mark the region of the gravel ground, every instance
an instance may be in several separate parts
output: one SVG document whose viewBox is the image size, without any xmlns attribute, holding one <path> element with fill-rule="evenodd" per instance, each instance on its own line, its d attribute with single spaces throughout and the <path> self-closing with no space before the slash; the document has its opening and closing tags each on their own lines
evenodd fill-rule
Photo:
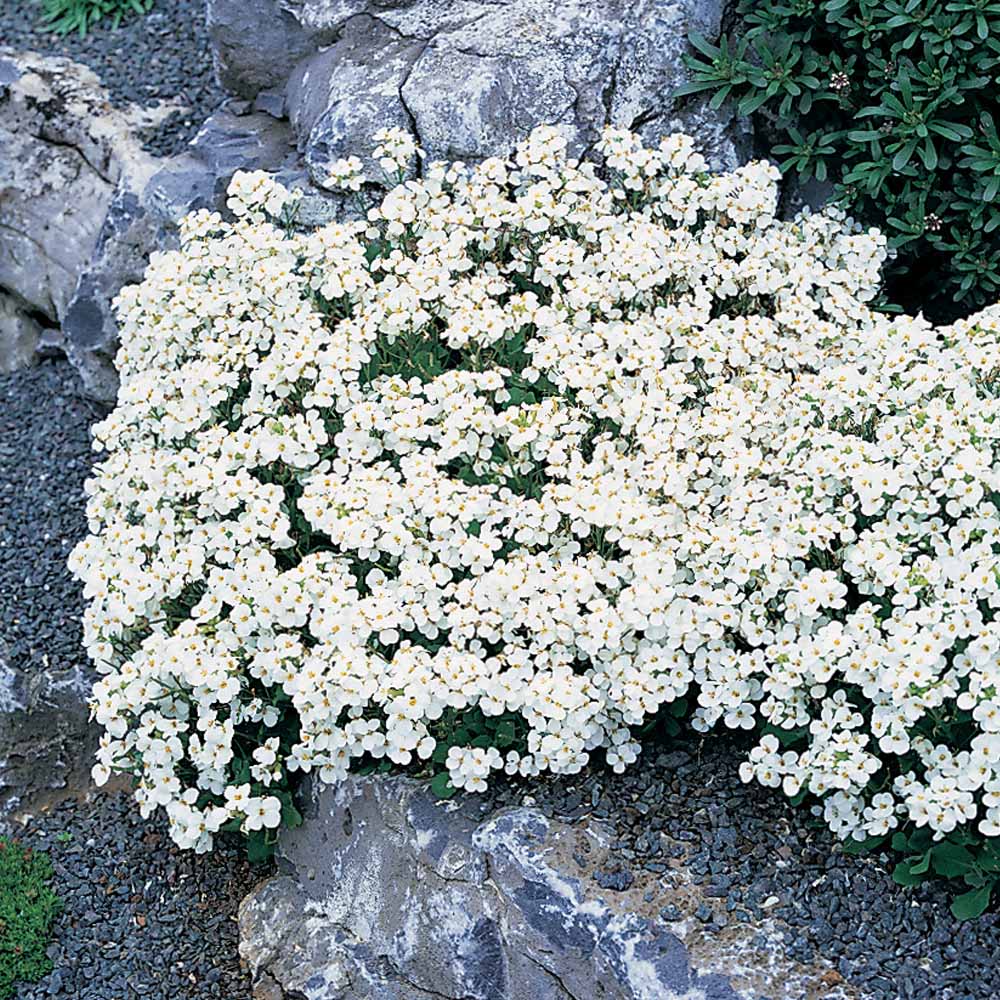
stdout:
<svg viewBox="0 0 1000 1000">
<path fill-rule="evenodd" d="M 48 361 L 28 370 L 0 376 L 0 617 L 0 635 L 13 662 L 38 670 L 52 663 L 84 664 L 80 624 L 83 604 L 79 586 L 70 578 L 65 565 L 70 548 L 86 533 L 82 488 L 93 459 L 88 427 L 103 411 L 80 395 L 78 379 L 66 361 Z"/>
<path fill-rule="evenodd" d="M 605 771 L 520 789 L 520 796 L 509 788 L 497 792 L 497 803 L 514 797 L 540 808 L 550 816 L 568 818 L 590 814 L 604 821 L 612 831 L 611 855 L 616 860 L 592 876 L 608 893 L 627 890 L 653 874 L 652 886 L 665 905 L 658 915 L 667 923 L 683 917 L 668 901 L 675 883 L 671 861 L 690 874 L 706 900 L 694 915 L 708 935 L 724 935 L 733 922 L 757 925 L 767 916 L 778 924 L 787 957 L 806 964 L 822 958 L 833 963 L 835 973 L 869 1000 L 996 1000 L 1000 995 L 1000 914 L 990 913 L 973 922 L 960 923 L 949 913 L 949 896 L 939 883 L 904 889 L 890 880 L 891 860 L 883 855 L 860 858 L 840 853 L 831 834 L 804 807 L 793 808 L 781 794 L 742 784 L 737 773 L 742 747 L 724 735 L 712 735 L 704 741 L 683 741 L 668 750 L 647 749 L 639 762 L 621 776 Z"/>
<path fill-rule="evenodd" d="M 250 867 L 232 845 L 221 844 L 211 855 L 199 856 L 172 847 L 162 822 L 142 820 L 130 797 L 123 793 L 94 793 L 88 801 L 67 801 L 32 821 L 20 837 L 25 844 L 49 851 L 55 871 L 55 888 L 64 903 L 48 953 L 56 967 L 36 985 L 20 984 L 16 1000 L 133 1000 L 136 996 L 152 1000 L 250 1000 L 251 985 L 238 960 L 236 913 L 240 900 L 271 869 Z"/>
<path fill-rule="evenodd" d="M 45 30 L 41 22 L 42 0 L 0 0 L 0 44 L 47 54 L 66 56 L 89 67 L 99 75 L 114 104 L 125 106 L 132 103 L 147 107 L 178 99 L 186 106 L 144 137 L 147 150 L 163 156 L 179 152 L 194 135 L 206 117 L 227 97 L 215 81 L 205 23 L 204 0 L 157 0 L 149 15 L 128 17 L 114 30 L 105 22 L 98 23 L 83 39 L 76 33 L 64 37 Z"/>
</svg>

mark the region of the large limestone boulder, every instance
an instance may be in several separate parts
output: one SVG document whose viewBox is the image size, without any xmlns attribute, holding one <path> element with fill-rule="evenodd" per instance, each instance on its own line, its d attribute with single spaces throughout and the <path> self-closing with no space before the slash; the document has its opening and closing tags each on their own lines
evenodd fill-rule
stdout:
<svg viewBox="0 0 1000 1000">
<path fill-rule="evenodd" d="M 745 160 L 750 150 L 745 125 L 729 110 L 711 111 L 702 100 L 673 101 L 669 93 L 687 77 L 682 58 L 691 29 L 711 38 L 720 35 L 724 0 L 517 0 L 504 4 L 466 0 L 259 0 L 247 5 L 227 0 L 206 0 L 218 72 L 224 83 L 246 97 L 281 92 L 313 183 L 323 185 L 333 159 L 371 153 L 371 132 L 384 124 L 410 128 L 432 159 L 478 159 L 507 152 L 537 124 L 562 124 L 571 138 L 571 151 L 582 155 L 595 141 L 606 123 L 635 129 L 649 139 L 679 129 L 697 136 L 714 167 L 730 168 Z M 246 38 L 263 40 L 248 46 Z"/>
<path fill-rule="evenodd" d="M 143 151 L 135 132 L 153 121 L 148 113 L 127 114 L 112 107 L 95 74 L 70 60 L 0 49 L 0 143 L 4 151 L 0 161 L 0 371 L 31 362 L 43 328 L 60 324 L 69 309 L 80 273 L 94 250 L 117 183 L 127 176 L 133 185 L 152 173 L 155 160 Z"/>
<path fill-rule="evenodd" d="M 0 289 L 0 374 L 11 372 L 31 364 L 35 359 L 43 333 L 43 328 L 28 302 Z"/>
<path fill-rule="evenodd" d="M 370 160 L 372 132 L 387 124 L 409 129 L 433 159 L 478 159 L 504 153 L 539 123 L 564 126 L 577 155 L 587 152 L 606 123 L 630 127 L 650 139 L 681 128 L 696 136 L 715 167 L 730 168 L 745 159 L 750 149 L 744 123 L 727 110 L 711 111 L 702 100 L 673 101 L 668 95 L 686 76 L 682 58 L 689 29 L 717 38 L 725 0 L 412 0 L 205 0 L 217 73 L 237 97 L 211 117 L 185 154 L 162 161 L 143 151 L 137 133 L 171 108 L 151 112 L 115 110 L 91 72 L 69 61 L 0 49 L 0 138 L 6 149 L 0 172 L 0 371 L 30 362 L 39 349 L 61 343 L 92 398 L 113 402 L 118 386 L 113 361 L 119 338 L 112 302 L 122 286 L 140 280 L 150 252 L 173 244 L 179 219 L 194 207 L 224 208 L 226 182 L 236 169 L 267 169 L 308 191 L 298 215 L 304 225 L 344 216 L 345 202 L 325 188 L 331 161 L 354 153 Z M 62 326 L 60 339 L 46 328 Z"/>
<path fill-rule="evenodd" d="M 739 924 L 724 943 L 700 935 L 691 914 L 704 900 L 690 892 L 674 894 L 678 918 L 667 925 L 658 915 L 663 905 L 640 877 L 615 891 L 603 890 L 592 875 L 609 862 L 610 837 L 594 819 L 557 823 L 533 808 L 520 807 L 484 812 L 474 796 L 440 804 L 421 783 L 398 778 L 354 778 L 314 793 L 302 828 L 281 835 L 277 875 L 259 885 L 240 907 L 241 954 L 254 975 L 256 1000 L 604 1000 L 744 1000 L 766 996 L 778 1000 L 845 996 L 824 986 L 821 972 L 788 962 L 774 945 L 761 946 L 765 928 Z"/>
<path fill-rule="evenodd" d="M 245 106 L 220 110 L 207 121 L 185 154 L 165 160 L 144 152 L 139 134 L 172 110 L 114 109 L 94 73 L 70 60 L 0 49 L 0 187 L 0 372 L 30 364 L 40 351 L 62 348 L 78 370 L 88 395 L 103 402 L 113 402 L 118 388 L 113 361 L 119 339 L 112 301 L 123 286 L 140 280 L 152 250 L 167 248 L 176 241 L 177 223 L 186 213 L 200 207 L 222 208 L 228 180 L 237 169 L 269 169 L 306 183 L 289 123 Z M 60 326 L 58 339 L 50 331 Z"/>
<path fill-rule="evenodd" d="M 252 98 L 261 90 L 282 85 L 298 61 L 334 39 L 335 31 L 309 30 L 295 15 L 273 0 L 206 0 L 207 25 L 212 42 L 216 74 L 222 86 L 239 97 Z"/>
</svg>

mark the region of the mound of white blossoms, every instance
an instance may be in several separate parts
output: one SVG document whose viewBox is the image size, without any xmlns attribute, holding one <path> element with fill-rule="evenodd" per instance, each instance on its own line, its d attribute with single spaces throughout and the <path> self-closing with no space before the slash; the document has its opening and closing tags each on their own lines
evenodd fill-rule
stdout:
<svg viewBox="0 0 1000 1000">
<path fill-rule="evenodd" d="M 842 837 L 879 835 L 908 818 L 942 835 L 963 824 L 1000 835 L 1000 536 L 997 378 L 1000 310 L 943 329 L 870 311 L 885 243 L 832 212 L 777 222 L 775 168 L 760 162 L 714 177 L 683 135 L 646 150 L 632 134 L 607 131 L 601 147 L 606 169 L 566 159 L 558 131 L 538 129 L 509 162 L 424 167 L 422 178 L 397 185 L 364 223 L 332 224 L 304 234 L 288 224 L 296 199 L 264 175 L 237 175 L 230 192 L 235 223 L 201 212 L 185 221 L 182 249 L 154 257 L 143 283 L 122 293 L 119 405 L 96 429 L 106 455 L 89 486 L 90 535 L 71 556 L 89 600 L 85 642 L 100 671 L 93 707 L 106 732 L 95 773 L 134 772 L 143 808 L 166 807 L 177 843 L 205 850 L 218 829 L 275 827 L 289 771 L 312 771 L 334 783 L 359 759 L 446 768 L 454 787 L 480 790 L 492 770 L 576 772 L 600 749 L 618 770 L 637 757 L 636 729 L 669 702 L 687 696 L 698 728 L 762 726 L 743 778 L 820 796 L 827 822 Z M 403 135 L 383 134 L 383 165 L 394 171 L 414 154 Z M 357 191 L 354 163 L 342 163 L 338 180 Z M 776 729 L 798 738 L 780 750 Z"/>
</svg>

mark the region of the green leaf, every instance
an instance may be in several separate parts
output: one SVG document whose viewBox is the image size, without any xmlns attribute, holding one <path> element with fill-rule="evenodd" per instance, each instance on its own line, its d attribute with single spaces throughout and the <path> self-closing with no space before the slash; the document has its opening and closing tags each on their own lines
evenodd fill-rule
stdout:
<svg viewBox="0 0 1000 1000">
<path fill-rule="evenodd" d="M 934 170 L 938 164 L 938 156 L 932 139 L 928 135 L 925 139 L 923 148 L 921 153 L 924 166 L 929 170 Z"/>
<path fill-rule="evenodd" d="M 677 698 L 668 704 L 667 709 L 671 716 L 678 718 L 684 717 L 688 712 L 688 702 L 686 698 Z"/>
<path fill-rule="evenodd" d="M 973 134 L 972 130 L 966 126 L 956 123 L 931 122 L 927 125 L 930 130 L 945 138 L 958 142 L 965 138 L 970 138 Z"/>
<path fill-rule="evenodd" d="M 293 829 L 302 825 L 303 821 L 303 817 L 293 802 L 290 794 L 286 794 L 279 796 L 282 802 L 282 808 L 281 812 L 282 822 L 286 828 Z"/>
<path fill-rule="evenodd" d="M 676 88 L 671 92 L 671 96 L 676 98 L 714 89 L 720 85 L 717 80 L 705 80 L 703 81 L 695 81 L 684 84 Z"/>
<path fill-rule="evenodd" d="M 869 853 L 885 842 L 886 835 L 870 837 L 860 841 L 856 840 L 847 841 L 841 845 L 842 852 L 851 855 L 863 855 Z"/>
<path fill-rule="evenodd" d="M 731 84 L 726 84 L 713 96 L 709 103 L 710 108 L 714 110 L 718 110 L 729 96 L 732 90 Z"/>
<path fill-rule="evenodd" d="M 908 75 L 904 72 L 899 75 L 897 82 L 905 103 L 909 104 L 913 97 L 911 84 Z"/>
<path fill-rule="evenodd" d="M 497 728 L 497 745 L 502 749 L 509 747 L 516 742 L 516 731 L 513 721 L 508 719 L 504 719 Z"/>
<path fill-rule="evenodd" d="M 935 872 L 946 877 L 960 877 L 976 868 L 975 858 L 966 848 L 954 843 L 945 842 L 932 849 L 932 863 Z"/>
<path fill-rule="evenodd" d="M 892 874 L 893 881 L 902 886 L 911 886 L 919 884 L 924 880 L 922 876 L 912 871 L 910 864 L 906 861 L 900 861 L 894 868 Z"/>
<path fill-rule="evenodd" d="M 991 882 L 978 888 L 956 896 L 951 905 L 951 911 L 957 919 L 963 921 L 976 918 L 982 914 L 989 905 L 992 889 L 995 883 Z"/>
<path fill-rule="evenodd" d="M 274 844 L 268 842 L 265 831 L 255 831 L 247 837 L 246 844 L 248 861 L 252 864 L 261 864 L 267 861 L 274 855 Z"/>
<path fill-rule="evenodd" d="M 436 774 L 430 781 L 430 789 L 435 796 L 440 799 L 447 799 L 452 797 L 457 793 L 457 789 L 450 783 L 450 779 L 447 771 Z"/>
<path fill-rule="evenodd" d="M 803 740 L 808 734 L 808 727 L 802 727 L 797 729 L 791 730 L 780 728 L 768 723 L 763 726 L 762 730 L 764 734 L 770 734 L 774 735 L 782 746 L 791 746 Z"/>
<path fill-rule="evenodd" d="M 898 172 L 902 170 L 906 167 L 916 148 L 918 143 L 917 139 L 909 139 L 902 147 L 893 158 L 892 165 L 893 170 Z"/>
<path fill-rule="evenodd" d="M 747 115 L 751 114 L 765 104 L 774 94 L 763 91 L 742 99 L 739 103 L 739 113 L 743 115 Z"/>
<path fill-rule="evenodd" d="M 717 46 L 710 43 L 704 36 L 697 32 L 691 32 L 688 37 L 688 40 L 692 46 L 705 55 L 714 60 L 721 55 L 721 49 Z"/>
</svg>

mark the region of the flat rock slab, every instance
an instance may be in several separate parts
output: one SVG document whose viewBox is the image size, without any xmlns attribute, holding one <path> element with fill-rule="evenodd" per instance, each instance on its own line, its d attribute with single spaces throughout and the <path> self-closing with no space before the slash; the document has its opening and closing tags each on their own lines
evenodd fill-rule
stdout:
<svg viewBox="0 0 1000 1000">
<path fill-rule="evenodd" d="M 845 987 L 831 987 L 824 970 L 784 961 L 766 926 L 740 926 L 724 941 L 703 942 L 688 915 L 700 904 L 694 892 L 677 891 L 677 919 L 667 924 L 643 901 L 653 895 L 630 877 L 616 884 L 607 832 L 590 818 L 564 825 L 529 807 L 504 808 L 484 815 L 478 801 L 468 797 L 450 805 L 436 801 L 424 785 L 405 778 L 351 778 L 336 788 L 321 787 L 315 794 L 302 827 L 281 835 L 278 875 L 261 884 L 240 906 L 240 951 L 255 976 L 257 1000 L 304 997 L 308 1000 L 745 1000 L 799 1000 L 858 996 Z"/>
</svg>

